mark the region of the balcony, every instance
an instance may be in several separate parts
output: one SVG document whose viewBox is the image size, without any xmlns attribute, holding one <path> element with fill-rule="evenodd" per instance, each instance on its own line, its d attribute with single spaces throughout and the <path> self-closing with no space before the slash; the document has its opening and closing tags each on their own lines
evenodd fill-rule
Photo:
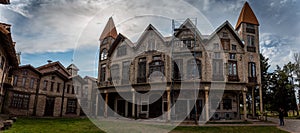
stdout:
<svg viewBox="0 0 300 133">
<path fill-rule="evenodd" d="M 257 77 L 248 77 L 248 82 L 251 83 L 257 83 Z"/>
<path fill-rule="evenodd" d="M 238 75 L 228 75 L 228 81 L 239 81 L 239 79 Z"/>
</svg>

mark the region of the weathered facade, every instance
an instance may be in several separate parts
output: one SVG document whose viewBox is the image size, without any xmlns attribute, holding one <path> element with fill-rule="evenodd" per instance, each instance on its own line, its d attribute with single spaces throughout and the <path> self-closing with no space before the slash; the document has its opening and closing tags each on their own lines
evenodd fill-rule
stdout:
<svg viewBox="0 0 300 133">
<path fill-rule="evenodd" d="M 135 44 L 121 34 L 117 34 L 112 18 L 110 18 L 100 38 L 100 53 L 98 71 L 98 84 L 100 93 L 97 97 L 96 112 L 98 116 L 110 117 L 121 115 L 121 116 L 139 118 L 156 118 L 168 120 L 185 119 L 201 119 L 205 120 L 216 119 L 247 119 L 246 98 L 247 92 L 251 92 L 253 100 L 255 90 L 260 91 L 260 106 L 262 112 L 262 103 L 260 65 L 259 52 L 259 24 L 255 15 L 247 2 L 246 2 L 240 14 L 235 30 L 227 20 L 210 35 L 202 35 L 192 21 L 188 19 L 175 29 L 172 37 L 163 37 L 156 28 L 150 24 Z M 252 102 L 252 114 L 255 115 L 255 102 Z M 181 91 L 185 94 L 180 96 Z M 160 86 L 165 83 L 165 87 Z"/>
<path fill-rule="evenodd" d="M 19 62 L 18 57 L 15 50 L 15 41 L 14 43 L 11 37 L 11 33 L 10 31 L 11 25 L 0 23 L 0 101 L 1 113 L 3 108 L 3 104 L 5 101 L 5 95 L 6 91 L 12 87 L 12 81 L 13 79 L 11 74 L 12 70 L 18 67 Z"/>
<path fill-rule="evenodd" d="M 30 65 L 21 66 L 12 72 L 13 78 L 13 86 L 7 93 L 7 100 L 5 104 L 4 113 L 13 115 L 30 116 L 52 116 L 56 117 L 63 116 L 78 116 L 81 114 L 83 114 L 80 109 L 80 101 L 82 97 L 82 88 L 86 83 L 76 72 L 80 69 L 75 69 L 76 66 L 73 64 L 66 68 L 59 62 L 49 62 L 48 64 L 35 68 Z"/>
</svg>

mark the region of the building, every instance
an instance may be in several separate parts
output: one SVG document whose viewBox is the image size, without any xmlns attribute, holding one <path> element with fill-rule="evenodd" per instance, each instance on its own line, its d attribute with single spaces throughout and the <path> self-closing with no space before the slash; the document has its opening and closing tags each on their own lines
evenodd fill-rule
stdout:
<svg viewBox="0 0 300 133">
<path fill-rule="evenodd" d="M 19 59 L 16 53 L 15 48 L 15 42 L 13 42 L 11 35 L 10 28 L 11 30 L 11 25 L 2 23 L 0 23 L 0 76 L 0 101 L 1 113 L 2 111 L 3 104 L 5 101 L 5 93 L 8 89 L 12 87 L 12 77 L 11 73 L 13 69 L 17 68 L 19 63 Z"/>
<path fill-rule="evenodd" d="M 85 76 L 84 79 L 86 83 L 83 88 L 83 92 L 82 96 L 83 98 L 81 102 L 81 106 L 87 115 L 93 116 L 95 115 L 96 105 L 97 87 L 97 79 L 93 77 L 87 76 Z"/>
<path fill-rule="evenodd" d="M 98 84 L 100 93 L 97 97 L 97 104 L 96 112 L 98 116 L 111 117 L 121 116 L 137 118 L 158 118 L 163 120 L 190 119 L 206 120 L 215 119 L 247 119 L 246 95 L 251 95 L 254 100 L 254 90 L 259 90 L 260 94 L 260 106 L 262 112 L 262 101 L 259 50 L 259 23 L 254 13 L 246 1 L 242 9 L 235 28 L 227 21 L 220 26 L 210 35 L 202 35 L 191 19 L 187 19 L 174 29 L 173 37 L 164 37 L 160 33 L 154 26 L 150 24 L 141 35 L 136 43 L 131 42 L 128 38 L 121 34 L 118 34 L 112 18 L 110 18 L 100 37 L 100 53 L 98 71 Z M 224 88 L 224 94 L 220 96 L 214 93 Z M 255 117 L 255 102 L 252 102 L 252 113 Z M 156 87 L 163 83 L 167 85 L 163 88 Z M 195 97 L 192 94 L 194 90 L 198 90 Z M 184 55 L 190 52 L 193 58 Z M 184 96 L 180 97 L 180 92 L 186 92 Z M 151 103 L 149 102 L 155 98 L 155 102 Z M 176 100 L 176 106 L 171 110 L 175 102 Z M 194 99 L 195 105 L 191 104 Z M 171 56 L 166 54 L 172 52 Z M 151 86 L 155 88 L 151 91 Z M 200 85 L 194 85 L 195 82 Z"/>
<path fill-rule="evenodd" d="M 13 78 L 13 86 L 9 90 L 6 95 L 7 96 L 4 109 L 4 113 L 12 115 L 25 116 L 52 116 L 56 117 L 63 116 L 79 116 L 83 113 L 80 107 L 80 100 L 83 99 L 82 94 L 83 94 L 82 89 L 86 83 L 84 79 L 80 77 L 77 73 L 79 69 L 73 64 L 72 64 L 66 68 L 59 62 L 53 62 L 49 61 L 48 64 L 41 66 L 36 68 L 30 65 L 21 66 L 17 69 L 12 72 Z"/>
</svg>

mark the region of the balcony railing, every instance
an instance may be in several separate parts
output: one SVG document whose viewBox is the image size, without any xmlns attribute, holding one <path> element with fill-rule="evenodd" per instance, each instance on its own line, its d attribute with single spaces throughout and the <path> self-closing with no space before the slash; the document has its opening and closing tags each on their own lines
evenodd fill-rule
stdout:
<svg viewBox="0 0 300 133">
<path fill-rule="evenodd" d="M 248 82 L 251 83 L 257 83 L 257 77 L 248 77 Z"/>
</svg>

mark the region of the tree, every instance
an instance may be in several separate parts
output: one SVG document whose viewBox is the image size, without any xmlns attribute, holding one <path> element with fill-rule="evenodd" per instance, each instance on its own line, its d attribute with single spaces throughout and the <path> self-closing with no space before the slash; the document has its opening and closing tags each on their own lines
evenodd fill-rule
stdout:
<svg viewBox="0 0 300 133">
<path fill-rule="evenodd" d="M 270 103 L 268 101 L 272 100 L 271 99 L 268 94 L 269 83 L 270 75 L 271 75 L 268 71 L 268 70 L 270 67 L 269 63 L 268 65 L 269 58 L 265 58 L 261 53 L 260 56 L 260 61 L 261 75 L 261 79 L 262 89 L 263 99 L 262 97 L 264 104 L 263 103 L 264 108 L 263 106 L 264 109 L 268 109 Z M 259 96 L 258 92 L 260 91 L 256 92 L 256 96 Z"/>
</svg>

